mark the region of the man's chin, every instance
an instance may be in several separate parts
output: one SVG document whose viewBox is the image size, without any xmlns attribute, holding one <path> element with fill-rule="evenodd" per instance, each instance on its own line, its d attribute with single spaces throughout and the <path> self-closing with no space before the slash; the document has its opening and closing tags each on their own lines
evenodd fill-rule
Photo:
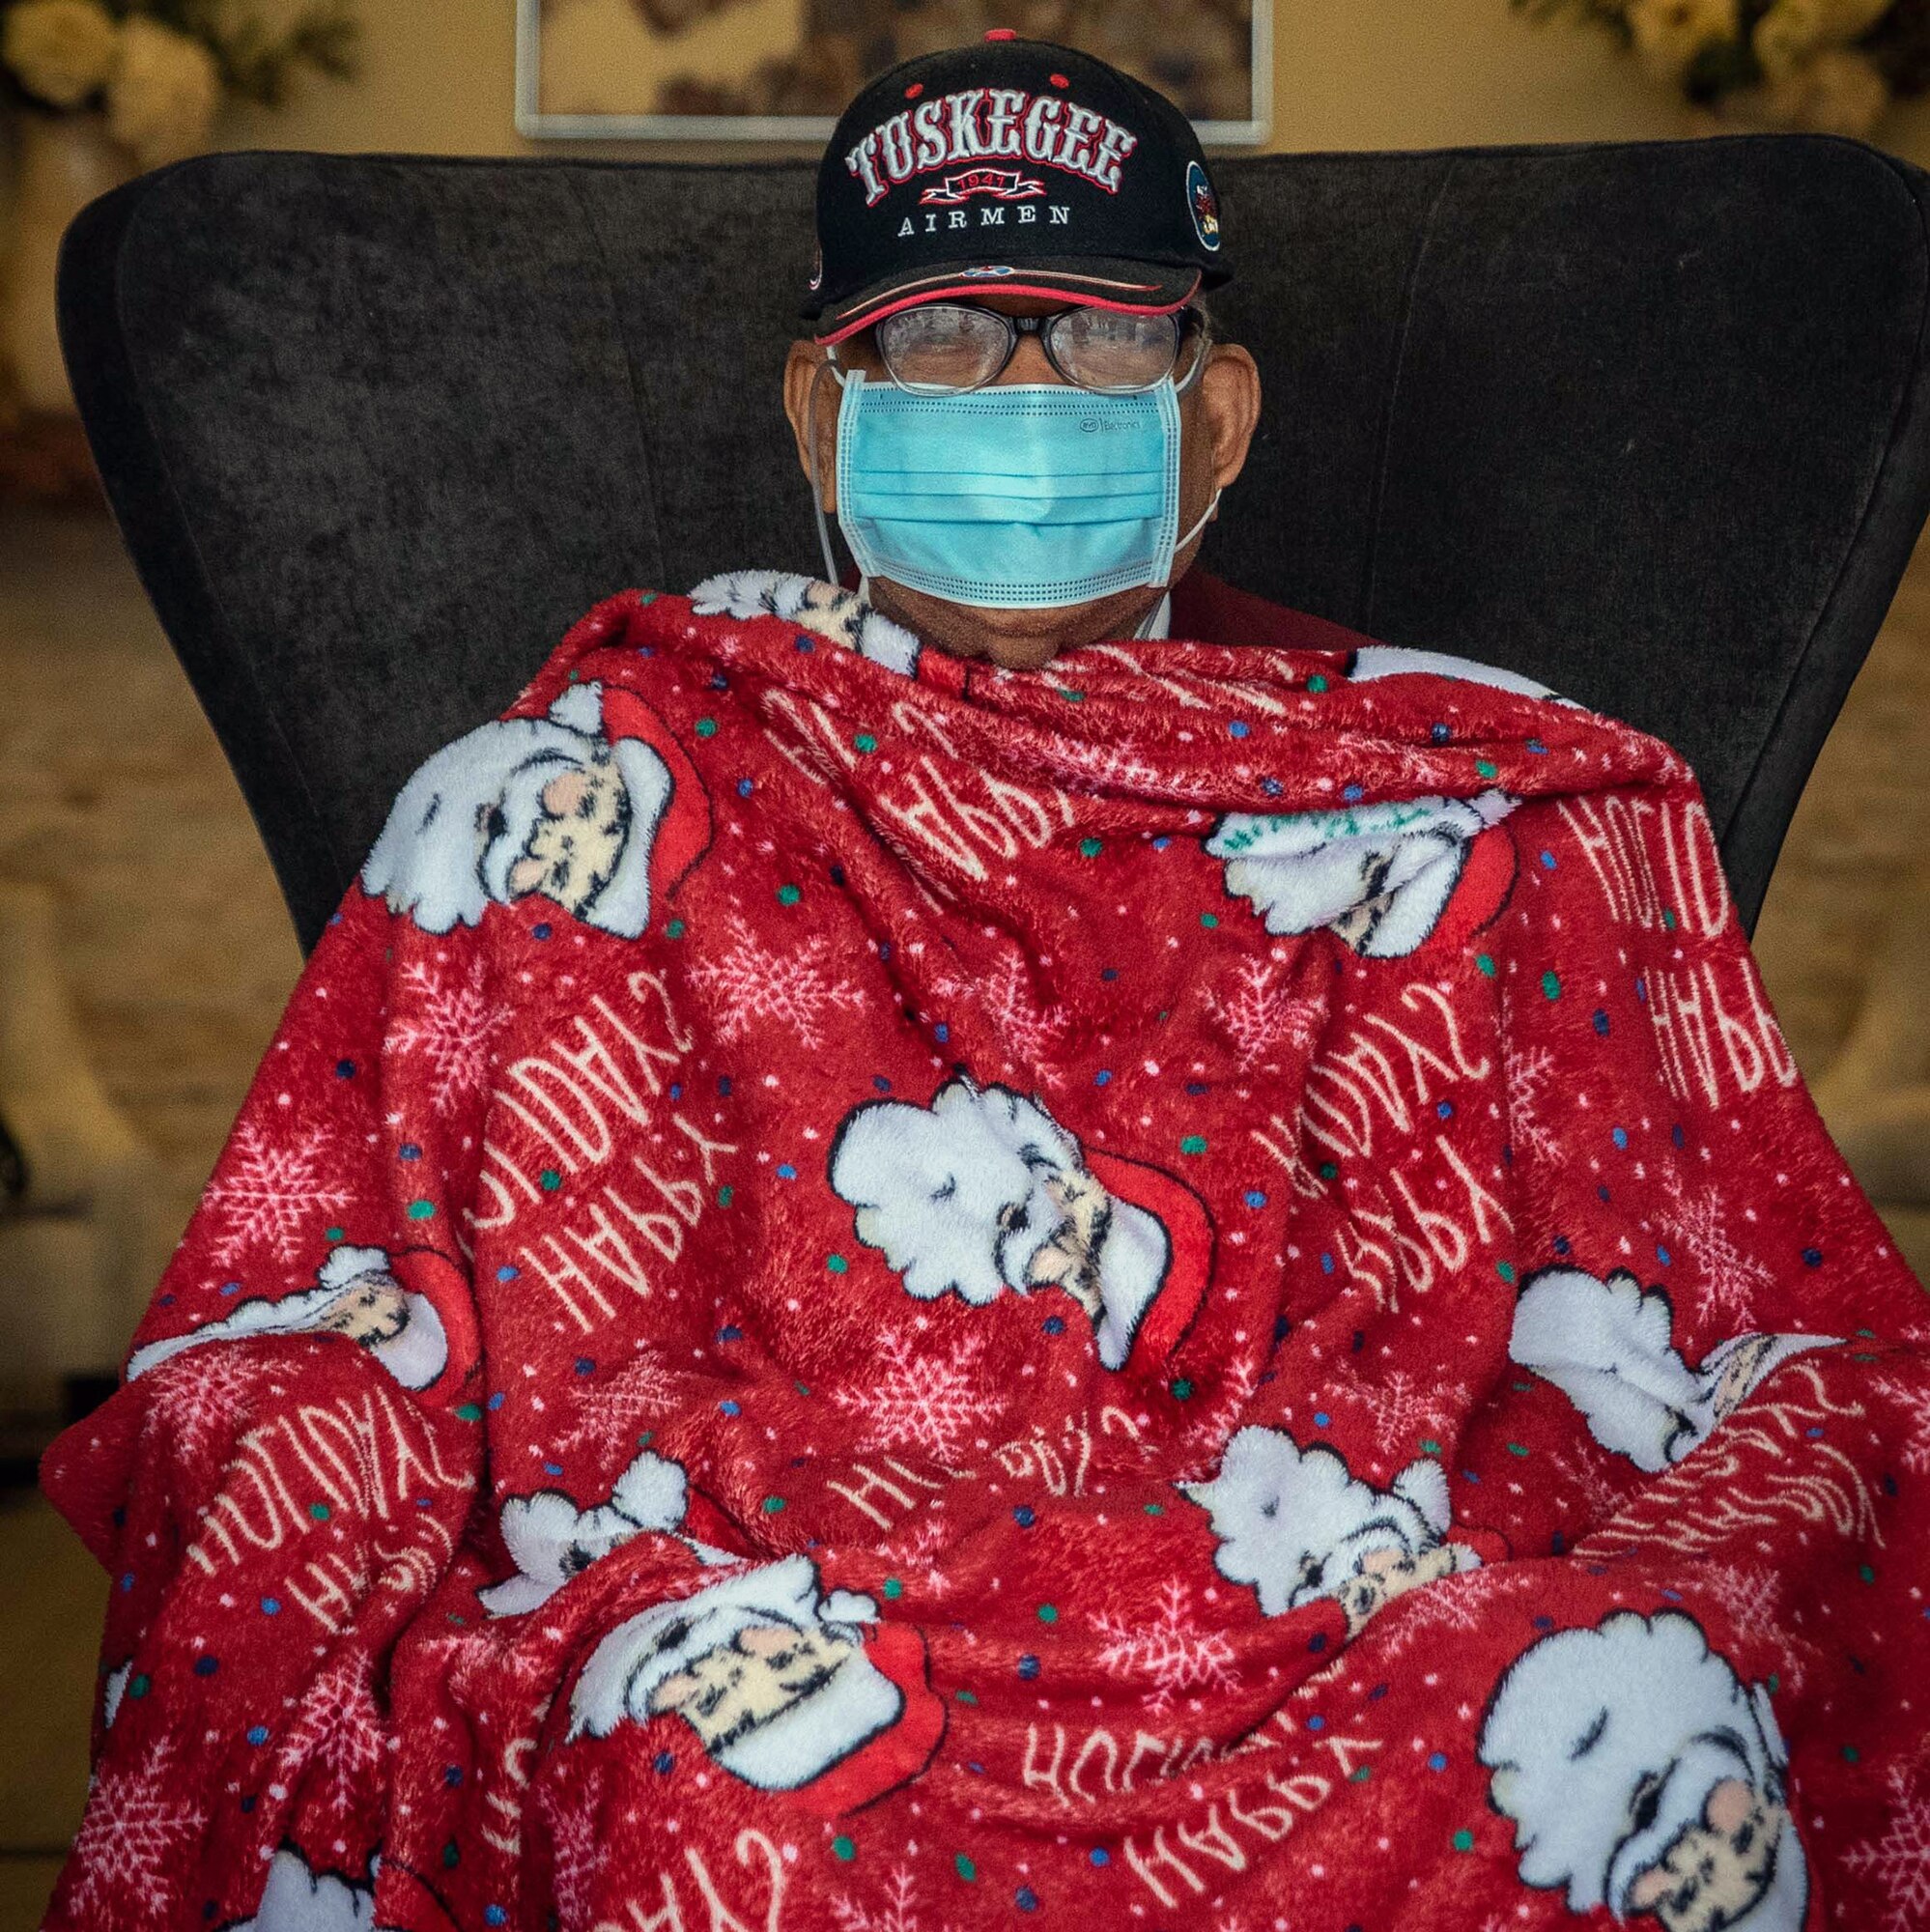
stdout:
<svg viewBox="0 0 1930 1932">
<path fill-rule="evenodd" d="M 879 578 L 869 584 L 871 604 L 930 645 L 956 657 L 986 660 L 1006 669 L 1039 669 L 1066 650 L 1104 639 L 1132 635 L 1159 591 L 1141 588 L 1076 605 L 1050 609 L 984 608 L 945 601 Z"/>
</svg>

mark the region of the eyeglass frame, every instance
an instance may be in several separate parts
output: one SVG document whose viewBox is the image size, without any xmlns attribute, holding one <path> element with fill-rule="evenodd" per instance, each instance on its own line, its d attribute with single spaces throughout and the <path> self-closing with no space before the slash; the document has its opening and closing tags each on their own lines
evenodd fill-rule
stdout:
<svg viewBox="0 0 1930 1932">
<path fill-rule="evenodd" d="M 1182 382 L 1176 385 L 1175 396 L 1186 394 L 1197 383 L 1208 360 L 1213 339 L 1209 315 L 1195 302 L 1159 317 L 1174 326 L 1173 360 L 1164 375 L 1139 386 L 1107 388 L 1080 383 L 1062 366 L 1052 347 L 1051 332 L 1056 324 L 1090 305 L 1074 303 L 1041 316 L 1013 315 L 973 303 L 949 301 L 918 304 L 919 309 L 951 308 L 993 318 L 1007 328 L 1007 348 L 996 368 L 979 383 L 963 386 L 915 384 L 899 380 L 876 336 L 877 324 L 866 330 L 892 384 L 909 394 L 930 396 L 971 394 L 996 384 L 1010 363 L 1022 335 L 1036 335 L 1052 371 L 1066 384 L 1093 394 L 1146 394 L 1172 377 L 1190 328 L 1201 337 L 1200 353 Z M 828 345 L 826 354 L 835 366 L 838 360 L 836 345 Z"/>
</svg>

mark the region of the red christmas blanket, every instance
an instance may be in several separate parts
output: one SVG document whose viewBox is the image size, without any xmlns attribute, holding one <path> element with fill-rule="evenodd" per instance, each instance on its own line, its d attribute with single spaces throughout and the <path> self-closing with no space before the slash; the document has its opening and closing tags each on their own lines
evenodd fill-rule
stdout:
<svg viewBox="0 0 1930 1932">
<path fill-rule="evenodd" d="M 1037 1924 L 1240 1932 L 1496 1932 L 1631 1922 L 1682 1932 L 1930 1925 L 1930 1388 L 1923 1296 L 1828 1142 L 1762 992 L 1689 772 L 1667 748 L 1498 671 L 1365 643 L 1351 655 L 1121 642 L 1015 675 L 944 657 L 830 586 L 749 572 L 679 596 L 620 595 L 581 622 L 509 715 L 438 753 L 412 778 L 303 979 L 111 1404 L 56 1445 L 45 1488 L 112 1574 L 93 1788 L 51 1926 L 660 1932 L 962 1932 Z"/>
</svg>

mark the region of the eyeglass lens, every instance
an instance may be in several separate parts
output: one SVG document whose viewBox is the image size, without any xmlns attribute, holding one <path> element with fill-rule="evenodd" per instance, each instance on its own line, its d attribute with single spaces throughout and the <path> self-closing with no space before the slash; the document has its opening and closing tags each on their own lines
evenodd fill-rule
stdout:
<svg viewBox="0 0 1930 1932">
<path fill-rule="evenodd" d="M 879 354 L 892 380 L 907 389 L 951 393 L 983 386 L 998 378 L 1014 352 L 1021 327 L 1012 317 L 962 304 L 931 303 L 905 309 L 879 322 L 874 332 Z M 1134 315 L 1089 307 L 1073 307 L 1045 319 L 1039 331 L 1048 358 L 1062 377 L 1080 386 L 1102 391 L 1131 391 L 1152 387 L 1174 372 L 1182 330 L 1178 317 Z"/>
</svg>

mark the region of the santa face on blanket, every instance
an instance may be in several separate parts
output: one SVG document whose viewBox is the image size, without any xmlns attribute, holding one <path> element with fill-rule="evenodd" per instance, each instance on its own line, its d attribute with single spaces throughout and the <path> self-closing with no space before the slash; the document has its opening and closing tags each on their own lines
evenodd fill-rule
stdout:
<svg viewBox="0 0 1930 1932">
<path fill-rule="evenodd" d="M 799 1555 L 748 1571 L 632 1618 L 601 1641 L 575 1687 L 570 1703 L 572 1732 L 607 1738 L 621 1724 L 673 1715 L 687 1723 L 711 1760 L 759 1791 L 787 1793 L 827 1816 L 857 1809 L 924 1770 L 944 1729 L 944 1709 L 925 1685 L 924 1653 L 915 1632 L 901 1626 L 880 1627 L 874 1601 L 837 1589 L 823 1595 L 815 1566 Z"/>
<path fill-rule="evenodd" d="M 499 721 L 480 726 L 430 758 L 406 784 L 362 871 L 363 887 L 432 933 L 476 923 L 488 902 L 510 903 L 540 894 L 572 917 L 622 937 L 635 937 L 709 840 L 708 805 L 684 754 L 646 709 L 593 683 L 577 685 L 553 701 L 545 717 Z"/>
<path fill-rule="evenodd" d="M 832 1188 L 856 1209 L 856 1236 L 882 1254 L 910 1295 L 925 1301 L 951 1294 L 980 1307 L 1005 1294 L 1063 1289 L 1091 1319 L 1102 1367 L 1121 1371 L 1137 1346 L 1153 1360 L 1162 1359 L 1190 1321 L 1206 1288 L 1212 1239 L 1205 1209 L 1188 1188 L 1152 1168 L 1084 1150 L 1037 1102 L 998 1085 L 981 1089 L 961 1075 L 941 1088 L 927 1108 L 888 1100 L 863 1103 L 840 1122 L 828 1163 Z"/>
<path fill-rule="evenodd" d="M 1651 1913 L 1668 1932 L 1801 1932 L 1808 1895 L 1807 1869 L 1784 1788 L 1787 1755 L 1764 1687 L 1745 1688 L 1691 1618 L 1672 1611 L 1651 1618 L 1618 1611 L 1593 1630 L 1566 1630 L 1534 1645 L 1511 1664 L 1495 1690 L 1479 1737 L 1479 1760 L 1491 1771 L 1491 1803 L 1516 1823 L 1521 1878 L 1532 1887 L 1565 1889 L 1569 1910 L 1579 1913 L 1605 1903 L 1618 1918 Z"/>
</svg>

